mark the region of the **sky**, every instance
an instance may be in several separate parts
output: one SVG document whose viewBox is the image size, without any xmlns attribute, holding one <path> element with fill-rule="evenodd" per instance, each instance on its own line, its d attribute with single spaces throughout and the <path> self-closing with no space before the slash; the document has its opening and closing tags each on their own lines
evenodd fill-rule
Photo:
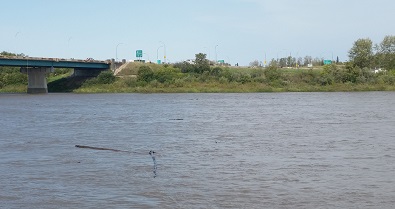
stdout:
<svg viewBox="0 0 395 209">
<path fill-rule="evenodd" d="M 21 0 L 0 0 L 0 29 L 0 51 L 23 53 L 32 57 L 65 58 L 85 59 L 90 58 L 104 60 L 114 58 L 130 60 L 136 59 L 136 50 L 143 50 L 144 59 L 156 61 L 157 57 L 163 61 L 165 53 L 167 62 L 177 62 L 195 58 L 196 53 L 205 53 L 210 60 L 221 60 L 233 64 L 246 65 L 255 60 L 261 61 L 275 59 L 288 56 L 299 57 L 311 56 L 315 58 L 334 59 L 338 56 L 341 62 L 348 60 L 348 52 L 355 41 L 361 38 L 369 38 L 378 45 L 386 35 L 395 35 L 395 28 L 392 24 L 395 20 L 395 1 L 391 0 L 220 0 L 201 0 L 197 1 L 179 0 Z"/>
</svg>

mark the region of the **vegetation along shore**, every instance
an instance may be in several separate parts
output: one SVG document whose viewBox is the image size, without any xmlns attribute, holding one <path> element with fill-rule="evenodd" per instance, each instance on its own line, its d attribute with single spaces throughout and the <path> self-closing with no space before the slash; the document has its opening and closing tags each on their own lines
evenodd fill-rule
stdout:
<svg viewBox="0 0 395 209">
<path fill-rule="evenodd" d="M 329 64 L 320 59 L 313 59 L 307 56 L 303 58 L 286 57 L 276 60 L 272 59 L 266 67 L 260 61 L 252 61 L 248 67 L 234 67 L 224 64 L 212 63 L 206 58 L 206 54 L 200 53 L 196 54 L 194 62 L 182 62 L 171 64 L 158 64 L 134 62 L 127 63 L 115 76 L 113 71 L 105 71 L 95 78 L 89 78 L 73 77 L 71 69 L 55 69 L 55 72 L 48 74 L 48 92 L 102 93 L 200 93 L 233 92 L 237 93 L 244 92 L 321 92 L 344 91 L 395 91 L 395 36 L 386 36 L 382 42 L 374 46 L 370 39 L 360 39 L 354 42 L 353 46 L 349 51 L 350 62 L 342 63 L 337 60 L 331 60 Z M 20 73 L 19 68 L 7 67 L 0 67 L 0 92 L 26 92 L 27 78 L 25 74 Z M 13 54 L 2 51 L 1 56 L 13 56 Z"/>
</svg>

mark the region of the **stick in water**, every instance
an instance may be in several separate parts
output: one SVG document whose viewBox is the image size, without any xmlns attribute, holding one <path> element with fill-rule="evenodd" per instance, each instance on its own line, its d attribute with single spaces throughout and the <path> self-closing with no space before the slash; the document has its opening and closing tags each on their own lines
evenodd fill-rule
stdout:
<svg viewBox="0 0 395 209">
<path fill-rule="evenodd" d="M 97 150 L 104 150 L 118 152 L 128 152 L 130 151 L 117 150 L 119 149 L 104 148 L 95 147 L 80 145 L 75 145 L 75 147 L 80 148 L 90 149 Z"/>
<path fill-rule="evenodd" d="M 157 165 L 155 157 L 155 153 L 157 152 L 151 150 L 149 153 L 151 156 L 153 160 L 154 166 L 153 170 L 154 176 L 154 178 L 157 177 Z"/>
</svg>

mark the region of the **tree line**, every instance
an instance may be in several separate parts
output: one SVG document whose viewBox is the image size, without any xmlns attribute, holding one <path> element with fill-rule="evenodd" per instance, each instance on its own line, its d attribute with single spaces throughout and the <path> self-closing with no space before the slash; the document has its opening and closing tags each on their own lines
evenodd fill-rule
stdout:
<svg viewBox="0 0 395 209">
<path fill-rule="evenodd" d="M 359 39 L 353 43 L 352 48 L 348 52 L 350 62 L 357 66 L 361 68 L 381 69 L 390 70 L 395 69 L 395 36 L 391 35 L 387 35 L 379 44 L 374 44 L 370 38 L 365 38 Z M 284 67 L 294 67 L 307 66 L 310 64 L 314 66 L 324 66 L 324 58 L 314 58 L 311 56 L 300 57 L 296 58 L 296 57 L 289 56 L 287 57 L 273 59 L 269 62 L 269 66 Z M 262 67 L 263 63 L 257 60 L 253 60 L 255 61 L 250 62 L 250 67 Z M 339 64 L 340 62 L 338 57 L 336 57 L 336 60 L 330 60 L 334 63 Z"/>
</svg>

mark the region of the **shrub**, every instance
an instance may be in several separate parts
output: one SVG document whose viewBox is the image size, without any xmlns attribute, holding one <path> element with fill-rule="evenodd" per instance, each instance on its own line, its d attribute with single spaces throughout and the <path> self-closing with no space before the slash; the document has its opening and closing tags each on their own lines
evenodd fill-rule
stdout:
<svg viewBox="0 0 395 209">
<path fill-rule="evenodd" d="M 28 82 L 28 78 L 26 74 L 23 74 L 19 72 L 17 73 L 13 73 L 5 74 L 2 80 L 3 80 L 4 85 L 10 85 L 23 84 L 27 84 Z"/>
<path fill-rule="evenodd" d="M 221 75 L 222 71 L 223 71 L 222 68 L 218 67 L 213 68 L 210 72 L 210 75 L 215 76 L 217 76 Z"/>
<path fill-rule="evenodd" d="M 252 81 L 251 76 L 252 75 L 246 74 L 241 74 L 238 80 L 237 81 L 243 84 L 248 83 Z"/>
<path fill-rule="evenodd" d="M 183 76 L 181 73 L 180 69 L 178 69 L 171 67 L 167 67 L 169 68 L 163 68 L 153 73 L 155 74 L 153 76 L 158 82 L 163 83 L 172 83 L 172 81 L 178 78 L 184 77 Z"/>
<path fill-rule="evenodd" d="M 174 83 L 175 86 L 178 87 L 183 87 L 185 82 L 184 81 L 183 79 L 176 79 Z"/>
<path fill-rule="evenodd" d="M 176 68 L 180 69 L 182 73 L 193 73 L 195 69 L 194 65 L 191 64 L 187 62 L 178 62 L 180 63 L 176 63 L 172 66 L 175 68 Z"/>
<path fill-rule="evenodd" d="M 112 71 L 104 71 L 100 73 L 97 78 L 97 82 L 100 84 L 111 84 L 115 82 L 116 78 L 113 73 Z"/>
<path fill-rule="evenodd" d="M 310 69 L 307 71 L 302 71 L 300 75 L 303 82 L 310 84 L 314 84 L 316 80 L 316 74 L 312 71 L 314 70 Z"/>
<path fill-rule="evenodd" d="M 278 80 L 282 78 L 282 72 L 276 67 L 271 66 L 267 68 L 264 72 L 264 74 L 267 80 L 271 82 Z"/>
<path fill-rule="evenodd" d="M 136 78 L 128 78 L 124 79 L 124 82 L 127 87 L 137 87 L 138 85 L 138 83 Z"/>
<path fill-rule="evenodd" d="M 152 69 L 148 66 L 141 66 L 138 71 L 137 77 L 138 81 L 144 81 L 148 83 L 152 81 L 153 79 L 154 81 L 154 73 Z"/>
<path fill-rule="evenodd" d="M 225 84 L 229 82 L 227 78 L 223 76 L 219 78 L 219 81 L 221 84 Z"/>
</svg>

